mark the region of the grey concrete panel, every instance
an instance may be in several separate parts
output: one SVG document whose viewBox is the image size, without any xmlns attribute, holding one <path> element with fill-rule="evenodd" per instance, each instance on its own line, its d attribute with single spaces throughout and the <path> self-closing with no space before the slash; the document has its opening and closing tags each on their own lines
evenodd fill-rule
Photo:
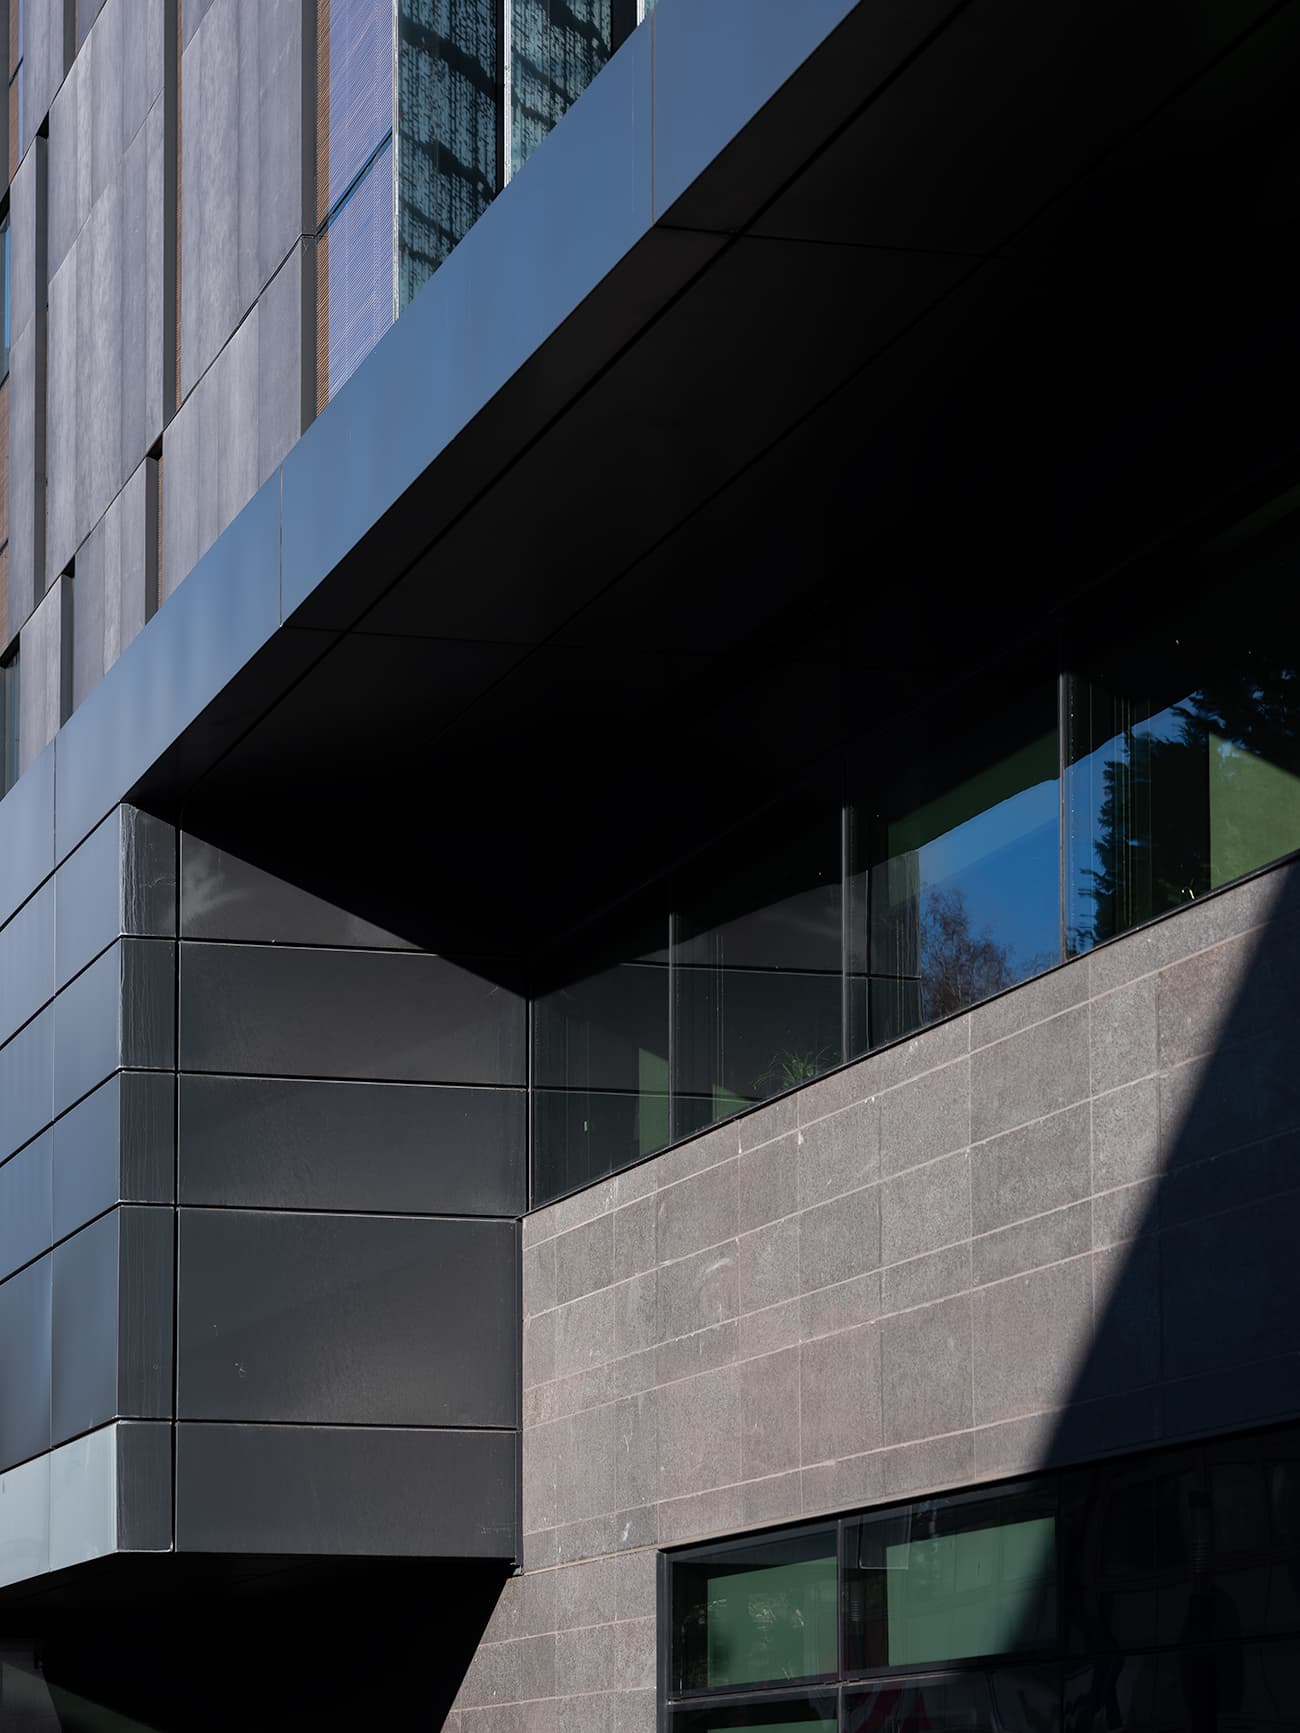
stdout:
<svg viewBox="0 0 1300 1733">
<path fill-rule="evenodd" d="M 0 919 L 6 920 L 54 868 L 54 752 L 51 748 L 30 767 L 0 803 Z"/>
<path fill-rule="evenodd" d="M 153 106 L 162 97 L 164 78 L 165 0 L 107 0 L 108 5 L 118 8 L 124 14 L 123 73 L 123 139 L 126 146 L 132 142 Z"/>
<path fill-rule="evenodd" d="M 259 309 L 255 305 L 224 347 L 203 383 L 211 415 L 201 420 L 201 437 L 212 441 L 199 456 L 205 467 L 214 465 L 218 486 L 214 499 L 215 511 L 200 538 L 200 554 L 210 546 L 250 499 L 258 487 Z"/>
<path fill-rule="evenodd" d="M 59 1119 L 53 1127 L 53 1204 L 54 1238 L 60 1239 L 120 1202 L 165 1203 L 173 1202 L 176 1135 L 176 1089 L 174 1077 L 164 1072 L 117 1072 Z"/>
<path fill-rule="evenodd" d="M 61 1113 L 118 1068 L 165 1069 L 174 1062 L 174 946 L 165 941 L 128 938 L 118 941 L 60 993 L 54 1004 L 54 1059 L 56 1108 Z"/>
<path fill-rule="evenodd" d="M 122 444 L 123 330 L 123 198 L 120 178 L 112 180 L 95 202 L 77 249 L 81 255 L 78 272 L 77 455 L 76 522 L 75 548 L 107 509 L 125 479 Z"/>
<path fill-rule="evenodd" d="M 1089 1086 L 1089 1008 L 1081 1006 L 976 1052 L 971 1059 L 971 1137 L 980 1140 L 1087 1098 Z"/>
<path fill-rule="evenodd" d="M 212 1426 L 185 1424 L 177 1428 L 176 1541 L 177 1551 L 506 1558 L 515 1556 L 516 1439 L 512 1433 L 314 1427 Z"/>
<path fill-rule="evenodd" d="M 0 1281 L 47 1250 L 52 1238 L 51 1180 L 52 1176 L 52 1135 L 47 1131 L 0 1165 Z"/>
<path fill-rule="evenodd" d="M 46 240 L 41 231 L 41 222 L 38 153 L 27 153 L 15 171 L 10 188 L 10 297 L 11 343 L 30 329 L 37 310 L 37 284 L 41 258 L 45 255 Z"/>
<path fill-rule="evenodd" d="M 73 586 L 72 709 L 80 704 L 102 676 L 105 668 L 105 620 L 107 605 L 105 573 L 106 520 L 101 520 L 77 551 Z"/>
<path fill-rule="evenodd" d="M 120 1551 L 170 1551 L 173 1535 L 172 1428 L 166 1423 L 125 1420 L 117 1425 L 117 1540 Z"/>
<path fill-rule="evenodd" d="M 79 56 L 54 101 L 50 117 L 48 151 L 48 268 L 52 278 L 63 264 L 89 212 L 90 177 L 88 163 L 83 173 L 82 109 L 89 104 L 89 62 L 86 56 Z"/>
<path fill-rule="evenodd" d="M 5 1394 L 0 1406 L 0 1466 L 8 1467 L 49 1449 L 50 1437 L 51 1256 L 46 1256 L 0 1285 L 0 1388 Z"/>
<path fill-rule="evenodd" d="M 517 1401 L 517 1231 L 514 1223 L 182 1209 L 179 1216 L 178 1416 L 197 1419 L 438 1426 L 513 1424 Z"/>
<path fill-rule="evenodd" d="M 525 1096 L 523 1092 L 431 1086 L 186 1076 L 180 1079 L 180 1201 L 188 1204 L 256 1208 L 392 1211 L 402 1213 L 518 1215 L 525 1206 Z"/>
<path fill-rule="evenodd" d="M 14 334 L 9 353 L 9 517 L 7 639 L 12 639 L 30 616 L 37 600 L 37 532 L 38 464 L 36 399 L 39 357 L 35 321 L 29 321 L 25 329 Z M 44 525 L 44 453 L 41 449 L 40 520 Z M 39 557 L 43 575 L 43 538 Z"/>
<path fill-rule="evenodd" d="M 0 1043 L 5 1041 L 53 996 L 53 885 L 47 882 L 36 895 L 28 900 L 0 931 Z"/>
<path fill-rule="evenodd" d="M 52 1254 L 53 1272 L 50 1442 L 57 1444 L 111 1420 L 117 1413 L 118 1354 L 119 1230 L 118 1212 L 113 1210 L 57 1246 Z"/>
<path fill-rule="evenodd" d="M 105 663 L 107 670 L 138 635 L 156 605 L 158 510 L 159 462 L 147 458 L 128 480 L 121 495 L 108 512 L 109 538 L 106 554 L 106 588 L 108 603 L 106 622 Z"/>
<path fill-rule="evenodd" d="M 239 0 L 239 134 L 238 138 L 240 310 L 251 306 L 303 233 L 302 112 L 302 7 L 264 5 L 261 0 Z"/>
<path fill-rule="evenodd" d="M 184 942 L 181 960 L 181 1069 L 255 1075 L 350 1078 L 389 1081 L 521 1084 L 525 1079 L 525 1016 L 521 998 L 442 958 L 416 954 L 237 946 Z"/>
<path fill-rule="evenodd" d="M 1084 1103 L 982 1143 L 971 1151 L 971 1181 L 972 1231 L 979 1235 L 1086 1197 L 1091 1189 L 1090 1104 Z"/>
<path fill-rule="evenodd" d="M 181 0 L 182 22 L 182 40 L 187 45 L 212 4 L 214 0 Z"/>
<path fill-rule="evenodd" d="M 881 1326 L 881 1372 L 885 1443 L 891 1444 L 955 1433 L 972 1426 L 971 1299 L 962 1295 L 886 1318 Z"/>
<path fill-rule="evenodd" d="M 8 1154 L 42 1130 L 53 1118 L 53 1040 L 54 1010 L 51 1005 L 30 1021 L 0 1049 L 0 1157 Z"/>
<path fill-rule="evenodd" d="M 119 183 L 124 145 L 123 97 L 126 74 L 125 59 L 125 16 L 127 7 L 119 1 L 104 11 L 77 61 L 89 59 L 89 88 L 91 104 L 91 202 L 97 202 L 108 187 Z"/>
<path fill-rule="evenodd" d="M 85 42 L 94 23 L 105 5 L 105 0 L 77 0 L 76 15 L 76 43 L 78 51 Z"/>
<path fill-rule="evenodd" d="M 51 581 L 67 568 L 79 543 L 78 457 L 81 368 L 94 365 L 93 355 L 83 353 L 81 343 L 89 340 L 89 331 L 79 331 L 78 314 L 79 292 L 88 304 L 97 291 L 92 277 L 88 274 L 83 292 L 78 290 L 83 264 L 92 265 L 87 237 L 72 247 L 50 282 L 48 326 L 49 338 L 46 471 L 48 512 L 46 525 L 47 571 L 43 577 Z"/>
<path fill-rule="evenodd" d="M 55 737 L 67 711 L 66 699 L 71 695 L 71 596 L 70 579 L 58 579 L 37 606 L 23 630 L 21 652 L 19 769 L 24 771 Z"/>
<path fill-rule="evenodd" d="M 182 54 L 183 123 L 181 129 L 181 346 L 182 394 L 187 398 L 239 321 L 239 143 L 240 111 L 239 0 L 214 0 L 200 27 L 188 40 Z"/>
<path fill-rule="evenodd" d="M 25 88 L 20 149 L 25 152 L 48 113 L 71 56 L 72 43 L 64 40 L 65 21 L 70 20 L 73 12 L 58 0 L 30 0 L 22 8 L 21 19 Z"/>
<path fill-rule="evenodd" d="M 258 401 L 256 418 L 259 486 L 272 473 L 303 431 L 303 256 L 305 243 L 297 243 L 262 293 L 258 311 Z"/>
<path fill-rule="evenodd" d="M 126 151 L 123 169 L 122 224 L 122 367 L 120 409 L 121 460 L 125 474 L 134 474 L 162 429 L 162 351 L 164 243 L 163 118 L 160 98 Z"/>
<path fill-rule="evenodd" d="M 409 949 L 407 942 L 367 921 L 186 832 L 181 836 L 181 938 L 381 949 Z"/>
</svg>

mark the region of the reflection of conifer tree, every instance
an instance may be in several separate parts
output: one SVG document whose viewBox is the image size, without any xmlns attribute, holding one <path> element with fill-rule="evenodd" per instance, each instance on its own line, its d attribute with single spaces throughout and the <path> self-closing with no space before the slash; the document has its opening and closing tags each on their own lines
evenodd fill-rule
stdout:
<svg viewBox="0 0 1300 1733">
<path fill-rule="evenodd" d="M 1217 678 L 1170 710 L 1174 728 L 1154 735 L 1140 725 L 1151 717 L 1148 706 L 1133 720 L 1133 705 L 1116 701 L 1117 733 L 1102 771 L 1103 792 L 1096 818 L 1095 866 L 1083 870 L 1083 894 L 1092 903 L 1092 922 L 1072 930 L 1072 948 L 1080 950 L 1195 898 L 1210 888 L 1209 759 L 1213 739 L 1300 775 L 1300 681 L 1295 670 L 1276 667 Z"/>
<path fill-rule="evenodd" d="M 1017 967 L 1011 950 L 993 939 L 988 929 L 975 933 L 962 894 L 958 890 L 928 892 L 923 899 L 919 947 L 923 1018 L 926 1022 L 947 1016 L 1009 987 L 1025 971 Z"/>
</svg>

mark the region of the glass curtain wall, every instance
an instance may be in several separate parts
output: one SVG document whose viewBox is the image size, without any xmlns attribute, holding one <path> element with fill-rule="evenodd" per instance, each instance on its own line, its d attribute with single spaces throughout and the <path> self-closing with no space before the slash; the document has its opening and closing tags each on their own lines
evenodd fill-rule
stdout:
<svg viewBox="0 0 1300 1733">
<path fill-rule="evenodd" d="M 317 405 L 323 408 L 383 335 L 394 318 L 393 191 L 394 54 L 392 0 L 317 0 Z"/>
<path fill-rule="evenodd" d="M 1072 952 L 1081 951 L 1182 905 L 1300 847 L 1300 663 L 1295 644 L 1295 611 L 1286 556 L 1281 550 L 1247 586 L 1249 608 L 1225 607 L 1219 598 L 1171 625 L 1141 649 L 1070 675 L 1065 728 L 1067 827 L 1067 935 Z"/>
<path fill-rule="evenodd" d="M 615 0 L 507 0 L 511 8 L 511 174 L 516 172 L 610 58 L 615 42 Z"/>
<path fill-rule="evenodd" d="M 582 966 L 537 1004 L 534 1202 L 548 1200 L 988 997 L 1300 849 L 1300 657 L 1289 569 L 1294 533 L 1273 551 L 1253 549 L 1249 608 L 1227 609 L 1213 584 L 1167 623 L 1126 633 L 1123 654 L 1066 650 L 946 689 L 942 704 L 925 702 L 878 720 L 869 739 L 843 746 L 833 774 L 745 813 L 744 793 L 696 804 L 695 817 L 712 839 L 661 878 L 653 932 L 607 924 L 602 968 Z M 726 768 L 704 720 L 673 740 L 672 763 Z M 733 784 L 745 781 L 743 704 Z M 667 845 L 680 856 L 693 839 L 678 834 Z M 755 789 L 776 778 L 750 774 Z"/>
<path fill-rule="evenodd" d="M 729 1728 L 824 1727 L 868 1733 L 1086 1733 L 1109 1727 L 1140 1733 L 1231 1733 L 1290 1727 L 1300 1691 L 1300 1430 L 1294 1428 L 1115 1461 L 959 1496 L 919 1500 L 827 1523 L 667 1555 L 661 1604 L 667 1710 L 670 1733 Z"/>
<path fill-rule="evenodd" d="M 486 209 L 499 188 L 499 123 L 501 110 L 497 0 L 398 0 L 398 309 L 404 308 Z"/>
<path fill-rule="evenodd" d="M 317 409 L 323 408 L 486 209 L 510 172 L 518 168 L 588 85 L 638 20 L 634 0 L 319 0 L 317 11 Z M 511 151 L 506 161 L 505 46 L 509 31 Z"/>
</svg>

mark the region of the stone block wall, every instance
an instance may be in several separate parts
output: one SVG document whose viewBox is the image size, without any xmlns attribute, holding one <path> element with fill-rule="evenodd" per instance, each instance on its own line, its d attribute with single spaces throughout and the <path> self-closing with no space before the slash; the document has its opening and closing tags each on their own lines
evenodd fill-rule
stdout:
<svg viewBox="0 0 1300 1733">
<path fill-rule="evenodd" d="M 1292 1081 L 1299 1044 L 1300 872 L 1282 867 L 1229 890 L 526 1218 L 524 1236 L 524 1573 L 508 1582 L 450 1719 L 456 1733 L 545 1728 L 651 1729 L 654 1725 L 656 1549 L 1300 1413 L 1300 1272 L 1286 1248 L 1300 1229 L 1300 1095 Z"/>
</svg>

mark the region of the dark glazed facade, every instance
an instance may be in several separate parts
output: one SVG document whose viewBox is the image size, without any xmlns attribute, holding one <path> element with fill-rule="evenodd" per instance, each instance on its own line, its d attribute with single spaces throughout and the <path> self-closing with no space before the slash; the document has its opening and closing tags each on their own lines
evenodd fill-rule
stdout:
<svg viewBox="0 0 1300 1733">
<path fill-rule="evenodd" d="M 1294 1659 L 1296 861 L 1300 838 L 1295 177 L 1286 173 L 1300 21 L 1296 5 L 868 4 L 866 0 L 13 0 L 8 9 L 0 750 L 0 1727 L 198 1729 L 411 1725 L 469 1733 L 701 1733 L 717 1727 L 1152 1729 L 1258 1733 L 1299 1720 Z"/>
</svg>

